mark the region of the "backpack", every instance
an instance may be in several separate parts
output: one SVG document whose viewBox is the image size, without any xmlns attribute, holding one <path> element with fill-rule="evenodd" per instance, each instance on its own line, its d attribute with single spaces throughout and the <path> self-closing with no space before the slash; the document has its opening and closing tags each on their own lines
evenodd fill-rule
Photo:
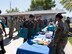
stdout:
<svg viewBox="0 0 72 54">
<path fill-rule="evenodd" d="M 54 32 L 55 31 L 55 27 L 53 23 L 51 22 L 52 23 L 48 25 L 47 31 L 53 31 Z"/>
<path fill-rule="evenodd" d="M 18 36 L 23 38 L 27 38 L 28 34 L 28 29 L 26 28 L 20 28 L 20 30 L 18 34 Z"/>
<path fill-rule="evenodd" d="M 4 33 L 3 32 L 2 28 L 2 24 L 0 22 L 0 34 Z"/>
</svg>

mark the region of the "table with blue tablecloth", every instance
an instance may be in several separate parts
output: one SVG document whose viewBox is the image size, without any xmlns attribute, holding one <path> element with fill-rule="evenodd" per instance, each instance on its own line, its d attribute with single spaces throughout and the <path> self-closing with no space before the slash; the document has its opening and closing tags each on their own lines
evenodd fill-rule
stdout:
<svg viewBox="0 0 72 54">
<path fill-rule="evenodd" d="M 30 43 L 32 41 L 29 40 L 27 41 L 23 44 L 17 49 L 17 53 L 15 54 L 49 54 L 49 48 L 47 46 L 43 45 L 34 44 Z M 43 38 L 42 34 L 41 36 L 35 36 L 39 38 L 41 38 L 39 37 Z"/>
<path fill-rule="evenodd" d="M 35 38 L 45 38 L 45 35 L 43 34 L 36 34 L 38 35 L 34 35 L 31 39 L 28 40 L 20 46 L 17 50 L 16 54 L 49 54 L 50 49 L 49 48 L 49 47 L 45 45 L 41 45 L 32 43 L 32 41 L 31 40 Z M 50 38 L 49 40 L 51 40 Z M 46 26 L 46 28 L 47 28 L 47 27 Z M 45 29 L 44 30 L 45 32 Z"/>
<path fill-rule="evenodd" d="M 39 45 L 35 44 L 31 45 L 26 42 L 20 46 L 17 50 L 17 53 L 15 54 L 49 54 L 49 48 L 47 46 Z"/>
</svg>

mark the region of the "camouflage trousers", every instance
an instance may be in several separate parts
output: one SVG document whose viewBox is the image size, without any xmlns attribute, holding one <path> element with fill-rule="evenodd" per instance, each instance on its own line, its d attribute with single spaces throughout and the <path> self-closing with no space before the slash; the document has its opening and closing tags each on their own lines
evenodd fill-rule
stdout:
<svg viewBox="0 0 72 54">
<path fill-rule="evenodd" d="M 52 41 L 49 47 L 50 49 L 50 53 L 48 54 L 65 54 L 64 49 L 67 43 L 68 38 L 66 37 L 68 36 L 65 36 L 60 39 L 58 40 L 54 40 L 58 42 L 56 42 Z"/>
<path fill-rule="evenodd" d="M 56 48 L 55 52 L 56 51 L 55 53 L 58 54 L 65 54 L 64 49 L 67 43 L 68 38 L 66 37 L 62 37 L 56 44 L 55 48 Z"/>
<path fill-rule="evenodd" d="M 11 26 L 9 29 L 9 37 L 12 38 L 14 29 L 14 26 Z"/>
</svg>

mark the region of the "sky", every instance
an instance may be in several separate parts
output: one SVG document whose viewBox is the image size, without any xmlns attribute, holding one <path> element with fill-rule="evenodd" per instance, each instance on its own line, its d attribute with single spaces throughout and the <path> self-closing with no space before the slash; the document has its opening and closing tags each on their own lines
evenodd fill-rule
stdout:
<svg viewBox="0 0 72 54">
<path fill-rule="evenodd" d="M 11 7 L 13 8 L 18 7 L 20 11 L 25 11 L 30 7 L 31 1 L 32 0 L 4 0 L 0 0 L 0 10 L 2 10 L 2 13 L 6 13 L 6 10 L 9 9 L 10 9 L 10 1 L 11 1 L 11 5 L 12 3 Z M 63 7 L 60 3 L 59 4 L 60 0 L 55 0 L 56 6 L 54 9 L 56 8 L 59 9 L 63 9 L 68 13 L 65 15 L 69 16 L 72 16 L 71 14 L 72 14 L 72 11 L 71 13 L 67 11 L 65 10 L 67 9 L 63 8 Z"/>
<path fill-rule="evenodd" d="M 11 7 L 13 8 L 18 7 L 20 11 L 24 11 L 28 9 L 31 3 L 31 0 L 5 0 L 0 0 L 0 8 L 4 14 L 6 10 L 9 9 L 10 9 L 10 1 L 11 1 L 11 5 L 12 3 Z"/>
</svg>

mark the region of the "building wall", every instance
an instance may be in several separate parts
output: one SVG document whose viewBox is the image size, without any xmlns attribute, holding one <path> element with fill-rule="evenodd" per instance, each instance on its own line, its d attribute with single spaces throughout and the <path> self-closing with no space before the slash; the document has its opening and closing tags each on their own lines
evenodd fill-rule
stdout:
<svg viewBox="0 0 72 54">
<path fill-rule="evenodd" d="M 51 17 L 54 21 L 55 17 L 56 14 L 37 14 L 39 15 L 34 15 L 37 16 L 41 15 L 43 20 L 45 19 L 49 20 Z"/>
<path fill-rule="evenodd" d="M 49 20 L 51 17 L 54 21 L 55 17 L 55 14 L 38 14 L 33 16 L 36 16 L 34 17 L 41 15 L 43 20 L 46 19 L 49 21 Z M 9 15 L 8 17 L 7 15 L 7 23 L 9 26 L 10 19 Z M 24 15 L 26 19 L 29 18 L 29 15 Z M 2 16 L 0 19 L 2 19 L 3 22 L 5 22 L 5 20 Z M 13 23 L 16 24 L 16 22 Z M 14 17 L 15 19 L 15 16 Z"/>
</svg>

